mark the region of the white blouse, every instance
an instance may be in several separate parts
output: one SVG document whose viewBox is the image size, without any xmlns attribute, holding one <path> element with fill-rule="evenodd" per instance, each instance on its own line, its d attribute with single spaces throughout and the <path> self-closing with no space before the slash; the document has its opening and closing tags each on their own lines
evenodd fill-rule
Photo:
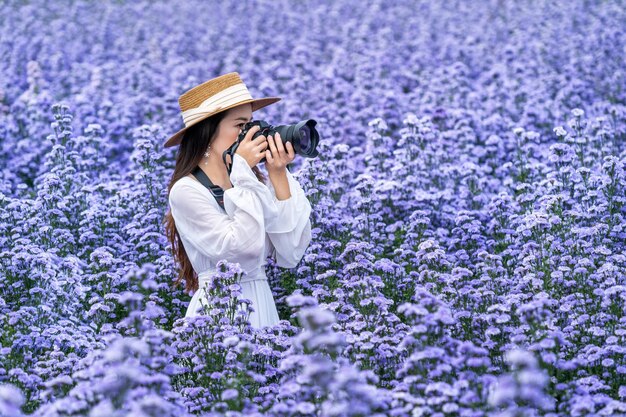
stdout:
<svg viewBox="0 0 626 417">
<path fill-rule="evenodd" d="M 286 170 L 291 196 L 285 200 L 278 200 L 271 182 L 261 183 L 241 154 L 234 154 L 230 180 L 234 187 L 224 190 L 224 209 L 221 208 L 209 190 L 196 179 L 186 176 L 175 182 L 170 191 L 169 198 L 170 209 L 185 250 L 196 273 L 204 275 L 215 269 L 217 262 L 222 259 L 232 262 L 238 262 L 247 275 L 241 281 L 244 298 L 252 298 L 257 320 L 263 317 L 264 309 L 271 309 L 271 321 L 278 321 L 265 272 L 266 259 L 275 248 L 277 266 L 292 268 L 299 263 L 311 240 L 311 225 L 310 220 L 311 206 L 301 186 L 290 172 Z M 194 309 L 199 302 L 197 294 L 202 291 L 196 291 L 185 316 L 195 315 Z M 257 327 L 271 323 L 256 320 Z M 271 298 L 272 306 L 264 306 Z M 254 314 L 249 318 L 254 323 Z"/>
</svg>

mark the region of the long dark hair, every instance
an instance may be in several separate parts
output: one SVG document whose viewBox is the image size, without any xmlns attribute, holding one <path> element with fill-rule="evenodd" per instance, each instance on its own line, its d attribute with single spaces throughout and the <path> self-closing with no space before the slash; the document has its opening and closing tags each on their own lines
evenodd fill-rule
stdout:
<svg viewBox="0 0 626 417">
<path fill-rule="evenodd" d="M 205 119 L 186 130 L 178 149 L 174 171 L 168 185 L 168 195 L 174 183 L 185 176 L 191 173 L 200 162 L 206 149 L 213 140 L 219 124 L 228 111 L 223 111 Z M 166 235 L 171 245 L 175 261 L 179 266 L 179 275 L 171 287 L 175 289 L 184 279 L 186 292 L 198 290 L 199 286 L 197 275 L 193 268 L 182 243 L 170 210 L 168 210 L 164 219 Z M 252 169 L 259 181 L 265 183 L 266 178 L 256 165 Z"/>
</svg>

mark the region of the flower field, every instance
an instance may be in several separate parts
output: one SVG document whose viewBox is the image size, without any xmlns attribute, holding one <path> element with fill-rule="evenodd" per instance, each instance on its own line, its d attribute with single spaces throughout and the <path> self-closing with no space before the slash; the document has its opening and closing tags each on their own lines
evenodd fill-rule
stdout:
<svg viewBox="0 0 626 417">
<path fill-rule="evenodd" d="M 0 416 L 103 417 L 265 416 L 269 417 L 352 416 L 512 417 L 517 416 L 625 416 L 626 410 L 626 7 L 620 1 L 511 1 L 307 0 L 144 1 L 37 1 L 4 1 L 0 11 Z M 162 148 L 166 139 L 183 126 L 177 97 L 192 86 L 229 71 L 238 71 L 254 96 L 280 96 L 283 100 L 253 114 L 277 126 L 315 118 L 320 135 L 319 158 L 296 158 L 291 169 L 311 201 L 312 241 L 297 267 L 285 270 L 270 260 L 266 270 L 282 322 L 258 330 L 249 324 L 237 279 L 244 274 L 238 264 L 223 262 L 207 289 L 212 306 L 208 314 L 184 320 L 190 294 L 172 285 L 178 274 L 162 223 L 168 208 L 167 184 L 174 167 L 176 148 Z"/>
</svg>

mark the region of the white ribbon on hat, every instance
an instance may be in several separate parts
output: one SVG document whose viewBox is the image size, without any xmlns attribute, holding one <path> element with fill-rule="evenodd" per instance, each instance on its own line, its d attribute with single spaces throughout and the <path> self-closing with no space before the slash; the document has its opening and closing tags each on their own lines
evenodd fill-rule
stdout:
<svg viewBox="0 0 626 417">
<path fill-rule="evenodd" d="M 186 110 L 182 114 L 184 125 L 188 126 L 195 121 L 203 118 L 207 115 L 213 114 L 221 109 L 246 100 L 252 100 L 252 97 L 244 83 L 238 83 L 219 92 L 203 101 L 198 107 Z"/>
</svg>

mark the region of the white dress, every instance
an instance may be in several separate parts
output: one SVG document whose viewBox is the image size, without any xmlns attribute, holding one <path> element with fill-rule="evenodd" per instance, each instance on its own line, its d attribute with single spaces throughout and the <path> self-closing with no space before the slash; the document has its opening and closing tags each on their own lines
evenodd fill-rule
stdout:
<svg viewBox="0 0 626 417">
<path fill-rule="evenodd" d="M 254 310 L 249 317 L 252 326 L 258 328 L 276 324 L 279 319 L 274 299 L 265 273 L 266 257 L 276 248 L 276 262 L 278 266 L 292 268 L 298 264 L 311 240 L 311 225 L 310 220 L 311 206 L 301 186 L 287 169 L 287 175 L 291 196 L 285 200 L 278 200 L 270 180 L 265 184 L 260 182 L 244 158 L 238 154 L 234 154 L 230 180 L 234 187 L 224 190 L 224 209 L 221 208 L 209 190 L 196 180 L 187 175 L 175 182 L 170 191 L 169 198 L 170 209 L 185 250 L 199 279 L 199 288 L 203 287 L 218 261 L 224 259 L 230 262 L 238 262 L 246 273 L 240 281 L 242 298 L 249 299 Z M 202 296 L 204 305 L 208 304 L 203 290 L 198 290 L 192 296 L 185 317 L 195 316 L 200 310 Z"/>
</svg>

